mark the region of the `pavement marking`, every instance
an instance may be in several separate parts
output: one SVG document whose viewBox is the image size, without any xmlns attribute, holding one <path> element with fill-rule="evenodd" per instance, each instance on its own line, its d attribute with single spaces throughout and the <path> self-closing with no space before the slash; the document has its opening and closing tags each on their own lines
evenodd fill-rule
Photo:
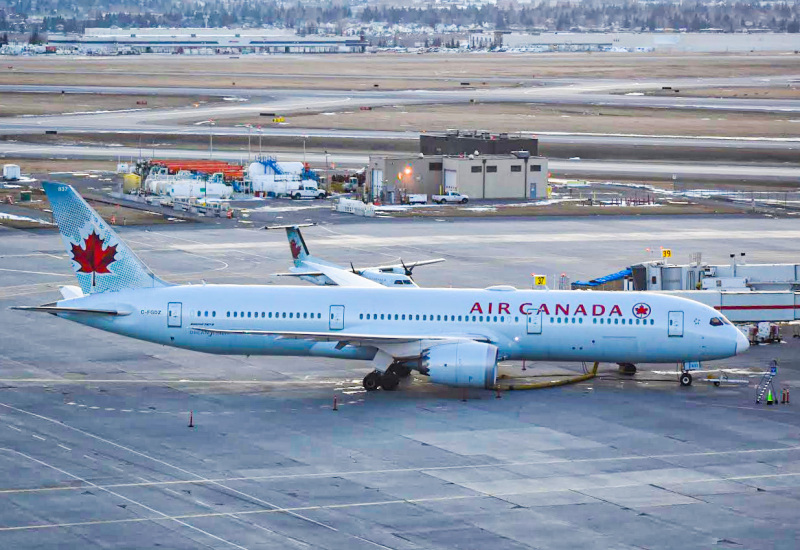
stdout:
<svg viewBox="0 0 800 550">
<path fill-rule="evenodd" d="M 33 437 L 40 440 L 45 441 L 46 441 L 46 438 L 40 436 L 36 434 L 32 434 L 32 438 Z"/>
<path fill-rule="evenodd" d="M 177 521 L 192 519 L 220 517 L 236 517 L 266 514 L 285 513 L 294 514 L 302 512 L 383 506 L 402 504 L 420 504 L 461 500 L 489 499 L 515 495 L 521 493 L 509 492 L 485 493 L 467 495 L 456 495 L 437 497 L 425 497 L 413 499 L 396 499 L 377 501 L 357 502 L 322 505 L 314 505 L 263 510 L 247 510 L 236 512 L 217 512 L 143 518 L 132 518 L 113 520 L 101 520 L 55 524 L 46 524 L 0 527 L 0 532 L 9 531 L 30 530 L 69 527 L 171 520 Z M 725 481 L 741 481 L 745 480 L 800 476 L 799 472 L 794 473 L 720 477 L 711 477 L 693 480 L 682 480 L 680 484 L 703 483 Z M 591 486 L 595 489 L 613 489 L 648 486 L 653 486 L 648 480 L 614 485 Z M 575 490 L 559 488 L 540 491 L 524 491 L 528 493 L 553 493 L 566 492 Z M 378 545 L 372 541 L 355 537 L 368 542 Z M 590 498 L 601 500 L 596 497 L 586 494 Z M 101 489 L 98 485 L 93 487 Z"/>
<path fill-rule="evenodd" d="M 167 519 L 219 541 L 242 550 L 247 550 L 246 548 L 216 535 L 185 522 L 177 518 L 171 517 L 160 511 L 125 496 L 110 490 L 101 488 L 92 482 L 69 472 L 26 454 L 12 449 L 0 448 L 0 450 L 18 455 L 72 478 L 111 495 L 124 500 L 140 507 L 152 513 L 157 514 L 163 518 Z"/>
<path fill-rule="evenodd" d="M 131 448 L 101 437 L 92 433 L 63 423 L 51 418 L 0 402 L 0 406 L 43 420 L 78 433 L 117 448 L 194 477 L 198 478 L 198 481 L 204 481 L 253 501 L 280 511 L 281 507 L 277 505 L 222 484 L 216 481 L 207 480 L 205 477 L 185 469 Z M 293 511 L 285 511 L 285 513 L 294 517 L 335 532 L 340 532 L 337 528 L 302 515 Z M 342 532 L 346 536 L 358 539 L 384 549 L 391 550 L 387 547 L 360 537 L 351 533 Z"/>
<path fill-rule="evenodd" d="M 7 425 L 7 427 L 11 429 L 16 431 L 21 432 L 22 430 L 18 428 L 11 425 Z"/>
<path fill-rule="evenodd" d="M 0 271 L 12 272 L 21 273 L 31 274 L 48 275 L 63 277 L 68 276 L 68 274 L 62 273 L 43 272 L 37 271 L 22 270 L 18 269 L 0 268 Z"/>
<path fill-rule="evenodd" d="M 67 447 L 66 446 L 62 444 L 58 444 L 57 446 L 65 450 L 69 451 L 73 450 L 71 448 Z"/>
<path fill-rule="evenodd" d="M 100 487 L 113 488 L 132 488 L 163 487 L 183 485 L 204 485 L 210 483 L 236 482 L 247 481 L 255 482 L 276 480 L 332 478 L 350 476 L 361 476 L 367 474 L 424 473 L 429 472 L 526 466 L 593 463 L 621 461 L 652 460 L 750 454 L 759 453 L 780 453 L 800 450 L 800 446 L 779 448 L 766 448 L 741 450 L 642 455 L 633 455 L 613 457 L 576 459 L 562 459 L 556 458 L 544 460 L 509 462 L 495 462 L 480 464 L 430 467 L 357 470 L 299 474 L 288 474 L 261 476 L 251 476 L 160 481 L 150 481 L 139 476 L 141 483 L 123 483 L 103 485 Z M 51 487 L 20 489 L 0 489 L 0 494 L 13 493 L 26 493 L 81 490 L 83 487 L 65 486 L 63 487 Z M 800 474 L 791 474 L 771 474 L 763 477 Z"/>
</svg>

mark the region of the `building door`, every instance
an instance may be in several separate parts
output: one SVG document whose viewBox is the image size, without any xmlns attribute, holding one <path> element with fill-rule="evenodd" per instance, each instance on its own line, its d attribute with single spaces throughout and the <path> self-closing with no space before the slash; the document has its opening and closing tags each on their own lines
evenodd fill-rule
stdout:
<svg viewBox="0 0 800 550">
<path fill-rule="evenodd" d="M 383 187 L 383 170 L 373 169 L 371 173 L 371 195 L 370 199 L 374 200 L 375 198 L 379 198 L 381 194 Z"/>
<path fill-rule="evenodd" d="M 176 302 L 169 302 L 168 305 L 168 317 L 167 319 L 168 323 L 168 327 L 179 328 L 182 326 L 182 303 Z"/>
<path fill-rule="evenodd" d="M 683 337 L 684 311 L 670 311 L 668 314 L 668 336 L 673 337 Z"/>
<path fill-rule="evenodd" d="M 330 306 L 329 327 L 332 330 L 340 330 L 344 328 L 344 306 L 339 305 Z"/>
<path fill-rule="evenodd" d="M 542 330 L 542 312 L 535 312 L 527 315 L 527 334 L 541 334 Z"/>
<path fill-rule="evenodd" d="M 457 191 L 458 188 L 457 183 L 457 170 L 444 170 L 444 188 L 443 192 L 446 193 L 450 191 Z"/>
</svg>

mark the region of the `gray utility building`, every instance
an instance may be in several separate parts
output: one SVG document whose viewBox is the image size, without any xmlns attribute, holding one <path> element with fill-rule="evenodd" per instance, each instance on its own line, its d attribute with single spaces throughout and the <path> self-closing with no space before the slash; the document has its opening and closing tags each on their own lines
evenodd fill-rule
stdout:
<svg viewBox="0 0 800 550">
<path fill-rule="evenodd" d="M 476 133 L 452 133 L 437 136 L 421 135 L 421 153 L 415 155 L 371 156 L 367 178 L 369 197 L 389 203 L 401 202 L 405 194 L 438 194 L 456 190 L 474 199 L 528 199 L 545 197 L 547 192 L 548 172 L 547 159 L 536 156 L 537 148 L 536 139 L 511 137 L 507 135 L 482 133 L 476 140 Z"/>
</svg>

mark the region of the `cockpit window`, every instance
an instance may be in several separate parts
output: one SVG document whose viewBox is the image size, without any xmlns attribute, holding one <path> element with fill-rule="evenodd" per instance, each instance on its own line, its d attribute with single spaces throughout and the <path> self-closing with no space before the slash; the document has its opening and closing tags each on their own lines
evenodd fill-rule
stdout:
<svg viewBox="0 0 800 550">
<path fill-rule="evenodd" d="M 723 319 L 718 317 L 715 317 L 710 319 L 710 325 L 713 326 L 721 326 L 724 324 Z"/>
</svg>

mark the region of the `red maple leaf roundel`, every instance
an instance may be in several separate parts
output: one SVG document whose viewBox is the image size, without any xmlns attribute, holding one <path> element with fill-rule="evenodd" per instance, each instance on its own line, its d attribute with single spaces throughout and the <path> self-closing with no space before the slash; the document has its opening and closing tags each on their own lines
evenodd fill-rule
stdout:
<svg viewBox="0 0 800 550">
<path fill-rule="evenodd" d="M 92 283 L 94 287 L 94 273 L 105 274 L 112 273 L 108 270 L 108 266 L 115 261 L 115 257 L 117 250 L 117 245 L 109 246 L 104 249 L 103 242 L 97 233 L 93 231 L 84 241 L 84 246 L 82 247 L 72 243 L 72 252 L 74 261 L 79 264 L 78 272 L 85 273 L 93 273 L 93 279 Z"/>
<path fill-rule="evenodd" d="M 645 318 L 649 316 L 651 311 L 650 306 L 644 303 L 638 303 L 633 306 L 633 311 L 634 315 L 638 318 Z"/>
</svg>

